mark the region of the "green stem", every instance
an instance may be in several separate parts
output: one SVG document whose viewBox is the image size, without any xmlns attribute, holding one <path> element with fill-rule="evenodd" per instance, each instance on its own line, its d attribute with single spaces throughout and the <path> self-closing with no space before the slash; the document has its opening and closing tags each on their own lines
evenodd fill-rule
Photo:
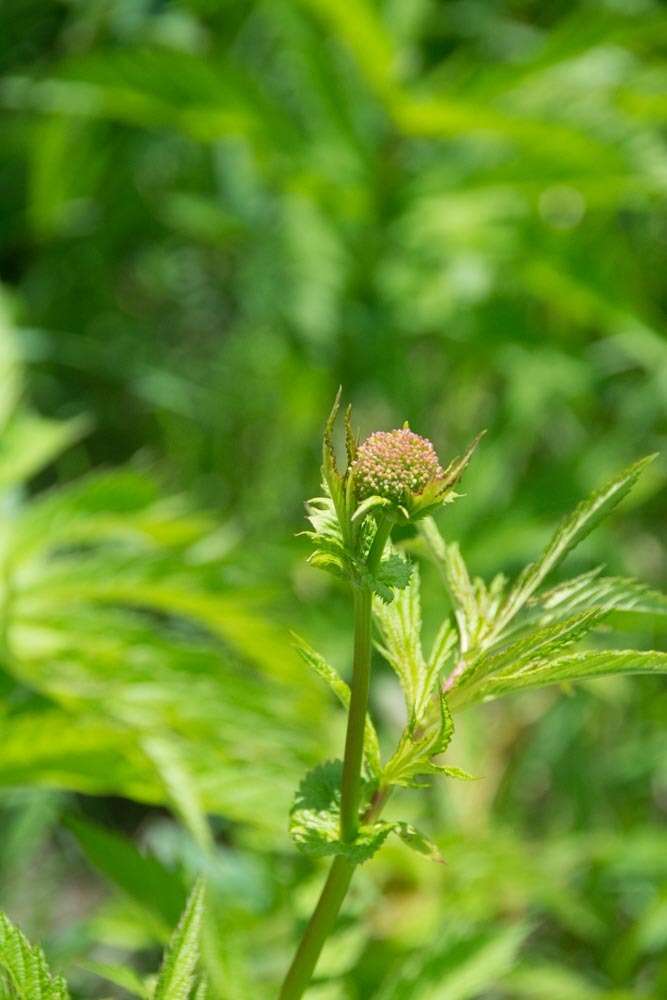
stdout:
<svg viewBox="0 0 667 1000">
<path fill-rule="evenodd" d="M 353 841 L 357 834 L 365 726 L 370 678 L 371 646 L 371 594 L 367 587 L 359 587 L 354 590 L 354 654 L 350 704 L 348 717 L 341 787 L 340 835 L 342 841 Z"/>
<path fill-rule="evenodd" d="M 354 587 L 354 651 L 350 706 L 348 717 L 341 789 L 341 841 L 354 841 L 358 830 L 365 723 L 368 699 L 371 657 L 371 615 L 372 593 L 365 584 Z M 339 855 L 334 860 L 322 892 L 288 972 L 280 993 L 280 1000 L 299 1000 L 309 984 L 324 943 L 332 929 L 353 875 L 355 864 Z M 392 526 L 392 518 L 382 517 L 379 522 L 366 562 L 371 574 L 379 563 Z M 380 811 L 372 806 L 364 817 L 366 821 Z M 385 794 L 377 801 L 380 809 L 385 802 Z"/>
<path fill-rule="evenodd" d="M 307 988 L 309 984 L 324 943 L 333 927 L 340 908 L 347 892 L 355 868 L 355 864 L 339 855 L 334 860 L 318 902 L 309 922 L 281 989 L 279 1000 L 299 1000 Z"/>
</svg>

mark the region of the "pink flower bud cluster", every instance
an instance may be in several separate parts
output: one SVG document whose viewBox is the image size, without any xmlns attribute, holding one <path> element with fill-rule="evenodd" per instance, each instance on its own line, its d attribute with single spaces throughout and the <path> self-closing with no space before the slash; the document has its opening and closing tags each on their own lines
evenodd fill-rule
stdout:
<svg viewBox="0 0 667 1000">
<path fill-rule="evenodd" d="M 370 496 L 377 495 L 397 504 L 406 504 L 410 496 L 419 495 L 430 482 L 444 476 L 432 443 L 407 428 L 385 432 L 375 432 L 360 444 L 356 457 L 352 465 L 357 499 L 362 500 Z"/>
</svg>

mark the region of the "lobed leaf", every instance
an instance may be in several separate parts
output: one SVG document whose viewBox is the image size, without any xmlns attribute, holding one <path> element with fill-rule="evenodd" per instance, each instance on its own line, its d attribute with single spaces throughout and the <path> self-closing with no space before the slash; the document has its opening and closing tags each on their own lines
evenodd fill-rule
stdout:
<svg viewBox="0 0 667 1000">
<path fill-rule="evenodd" d="M 377 596 L 386 604 L 390 604 L 395 599 L 396 593 L 402 591 L 408 586 L 413 570 L 413 564 L 404 559 L 397 553 L 393 553 L 381 561 L 373 573 L 364 572 L 364 580 L 373 592 Z"/>
<path fill-rule="evenodd" d="M 345 842 L 340 840 L 340 793 L 342 773 L 342 761 L 337 760 L 326 762 L 309 771 L 298 788 L 290 815 L 290 833 L 298 848 L 309 855 L 316 857 L 339 855 L 354 863 L 361 863 L 372 857 L 392 831 L 392 825 L 384 822 L 368 824 L 360 823 L 358 834 L 354 841 Z"/>
</svg>

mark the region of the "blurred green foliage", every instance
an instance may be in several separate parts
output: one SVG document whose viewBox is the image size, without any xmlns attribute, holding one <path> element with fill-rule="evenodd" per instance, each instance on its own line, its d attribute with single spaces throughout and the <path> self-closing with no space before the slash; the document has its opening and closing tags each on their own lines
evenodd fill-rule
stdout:
<svg viewBox="0 0 667 1000">
<path fill-rule="evenodd" d="M 489 432 L 465 480 L 466 498 L 439 518 L 446 538 L 458 538 L 474 572 L 512 571 L 537 553 L 557 518 L 610 474 L 644 453 L 665 450 L 667 403 L 667 147 L 667 19 L 663 5 L 646 0 L 567 2 L 445 0 L 181 0 L 6 0 L 0 42 L 0 263 L 3 274 L 0 419 L 2 598 L 0 903 L 67 973 L 76 998 L 111 995 L 84 963 L 117 963 L 132 953 L 138 972 L 154 971 L 195 871 L 208 871 L 214 903 L 205 934 L 216 997 L 271 997 L 322 879 L 322 869 L 293 853 L 286 831 L 289 802 L 303 771 L 340 747 L 343 714 L 290 647 L 289 622 L 346 673 L 349 623 L 344 595 L 304 565 L 302 500 L 316 492 L 321 424 L 340 382 L 364 432 L 409 421 L 448 458 L 484 426 Z M 404 800 L 448 859 L 442 868 L 413 857 L 397 842 L 362 869 L 312 997 L 394 1000 L 658 1000 L 667 993 L 667 694 L 660 678 L 582 684 L 569 698 L 543 691 L 470 711 L 457 729 L 457 760 L 484 780 Z M 665 588 L 664 456 L 631 499 L 569 562 L 568 575 L 600 563 Z M 382 736 L 400 726 L 399 692 L 378 661 L 373 698 Z M 443 616 L 432 570 L 423 571 L 426 629 Z M 636 643 L 664 649 L 664 637 L 640 634 Z"/>
</svg>

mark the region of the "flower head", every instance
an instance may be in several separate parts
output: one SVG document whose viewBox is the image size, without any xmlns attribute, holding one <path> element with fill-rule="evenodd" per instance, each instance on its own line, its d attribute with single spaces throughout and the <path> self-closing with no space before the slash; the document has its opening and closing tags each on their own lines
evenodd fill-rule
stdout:
<svg viewBox="0 0 667 1000">
<path fill-rule="evenodd" d="M 362 500 L 372 496 L 380 496 L 395 506 L 410 508 L 414 499 L 423 493 L 427 487 L 442 480 L 444 474 L 432 443 L 406 428 L 385 432 L 374 432 L 359 445 L 352 467 L 357 499 Z"/>
</svg>

